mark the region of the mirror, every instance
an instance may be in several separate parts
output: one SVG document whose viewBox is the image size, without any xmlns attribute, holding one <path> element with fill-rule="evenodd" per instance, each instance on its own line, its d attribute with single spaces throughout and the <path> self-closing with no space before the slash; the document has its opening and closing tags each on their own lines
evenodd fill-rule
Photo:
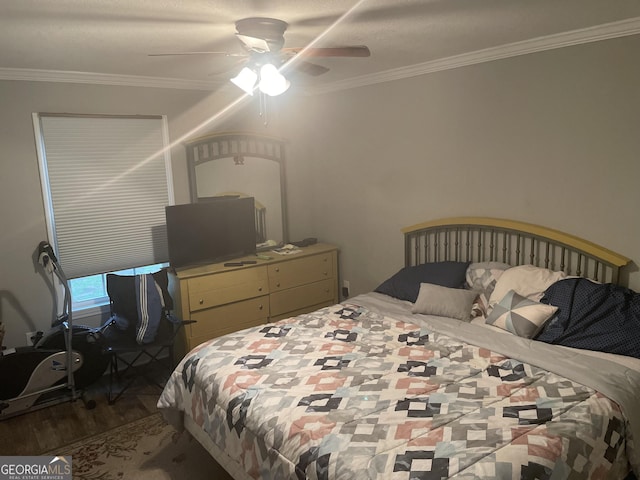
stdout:
<svg viewBox="0 0 640 480">
<path fill-rule="evenodd" d="M 287 242 L 288 238 L 285 195 L 284 141 L 280 139 L 252 134 L 214 134 L 186 142 L 188 171 L 191 197 L 191 202 L 201 202 L 217 196 L 254 196 L 256 208 L 256 228 L 258 249 L 262 245 L 279 245 Z"/>
</svg>

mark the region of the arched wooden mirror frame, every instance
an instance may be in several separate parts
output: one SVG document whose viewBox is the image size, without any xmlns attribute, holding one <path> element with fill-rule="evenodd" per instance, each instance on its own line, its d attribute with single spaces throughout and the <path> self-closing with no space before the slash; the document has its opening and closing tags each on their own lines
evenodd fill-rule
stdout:
<svg viewBox="0 0 640 480">
<path fill-rule="evenodd" d="M 265 159 L 276 163 L 279 170 L 279 186 L 282 229 L 282 237 L 278 243 L 288 243 L 288 223 L 286 205 L 285 145 L 286 141 L 279 138 L 249 133 L 216 133 L 184 142 L 187 154 L 187 165 L 191 202 L 196 203 L 207 199 L 198 194 L 198 188 L 197 167 L 210 162 L 232 159 L 235 165 L 247 167 L 244 163 L 246 158 Z M 264 219 L 263 213 L 256 211 L 256 226 L 258 231 Z M 234 188 L 244 194 L 255 197 L 255 193 L 241 188 Z M 256 198 L 256 204 L 263 209 L 260 198 Z M 223 195 L 229 192 L 221 191 L 216 195 Z"/>
</svg>

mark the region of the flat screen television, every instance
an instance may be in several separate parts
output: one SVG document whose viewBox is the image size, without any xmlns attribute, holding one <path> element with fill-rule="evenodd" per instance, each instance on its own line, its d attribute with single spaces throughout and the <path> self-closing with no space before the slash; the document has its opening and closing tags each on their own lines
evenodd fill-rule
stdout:
<svg viewBox="0 0 640 480">
<path fill-rule="evenodd" d="M 176 268 L 223 261 L 256 253 L 255 205 L 253 197 L 221 197 L 214 200 L 198 203 L 169 206 L 166 207 L 166 222 L 168 242 L 169 259 L 171 266 Z"/>
</svg>

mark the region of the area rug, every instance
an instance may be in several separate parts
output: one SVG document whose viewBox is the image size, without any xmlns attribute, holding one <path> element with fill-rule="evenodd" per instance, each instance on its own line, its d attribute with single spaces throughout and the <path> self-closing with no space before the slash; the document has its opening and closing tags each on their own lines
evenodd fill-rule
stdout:
<svg viewBox="0 0 640 480">
<path fill-rule="evenodd" d="M 147 480 L 161 480 L 176 479 L 185 480 L 216 479 L 225 480 L 230 478 L 194 438 L 186 432 L 179 433 L 164 421 L 159 412 L 150 416 L 52 451 L 52 455 L 72 455 L 73 478 L 80 480 L 120 480 L 124 479 Z"/>
</svg>

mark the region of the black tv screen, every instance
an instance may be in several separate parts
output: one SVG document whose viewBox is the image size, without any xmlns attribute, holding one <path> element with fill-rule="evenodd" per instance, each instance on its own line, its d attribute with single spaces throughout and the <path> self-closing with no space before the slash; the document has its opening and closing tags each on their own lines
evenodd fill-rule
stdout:
<svg viewBox="0 0 640 480">
<path fill-rule="evenodd" d="M 232 197 L 221 197 L 214 201 L 170 206 L 166 206 L 166 220 L 170 266 L 177 268 L 195 265 L 218 262 L 251 254 L 256 252 L 255 206 L 253 197 L 240 198 Z"/>
</svg>

